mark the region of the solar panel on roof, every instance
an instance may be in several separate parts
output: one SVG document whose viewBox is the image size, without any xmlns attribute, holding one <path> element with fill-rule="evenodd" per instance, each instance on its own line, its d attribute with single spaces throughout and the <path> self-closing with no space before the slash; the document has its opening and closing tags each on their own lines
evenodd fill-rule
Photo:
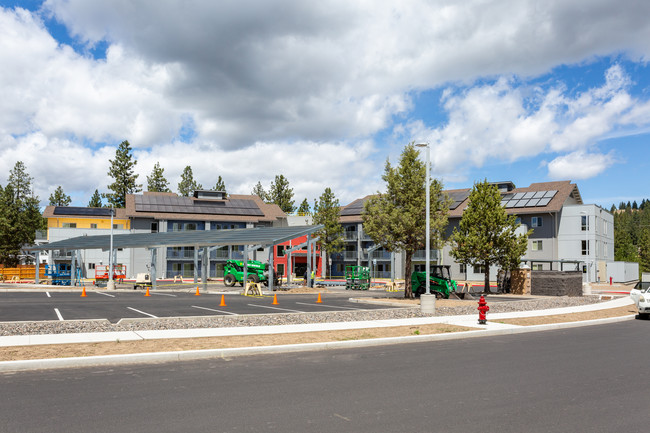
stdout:
<svg viewBox="0 0 650 433">
<path fill-rule="evenodd" d="M 516 193 L 513 198 L 515 200 L 519 200 L 523 198 L 525 194 L 523 193 Z"/>
<path fill-rule="evenodd" d="M 544 198 L 553 198 L 557 192 L 558 191 L 553 190 L 551 191 L 547 191 L 544 196 Z"/>
<path fill-rule="evenodd" d="M 89 216 L 106 216 L 110 217 L 111 213 L 111 209 L 107 208 L 95 208 L 75 207 L 71 207 L 55 206 L 53 213 L 55 215 L 66 215 Z"/>
<path fill-rule="evenodd" d="M 539 201 L 539 199 L 535 199 L 537 198 L 529 200 L 528 206 L 532 207 L 537 206 L 537 205 Z"/>
<path fill-rule="evenodd" d="M 506 208 L 511 208 L 515 207 L 516 203 L 518 203 L 518 200 L 509 200 L 507 206 L 506 204 Z"/>
<path fill-rule="evenodd" d="M 534 198 L 543 198 L 545 193 L 547 192 L 545 191 L 539 191 L 535 193 Z"/>
<path fill-rule="evenodd" d="M 544 206 L 548 205 L 548 204 L 551 200 L 551 198 L 544 198 L 540 199 L 537 205 L 538 207 L 540 206 Z"/>
<path fill-rule="evenodd" d="M 524 194 L 524 198 L 529 199 L 533 198 L 535 194 L 535 192 L 527 192 Z"/>
<path fill-rule="evenodd" d="M 528 206 L 527 205 L 529 200 L 527 199 L 521 199 L 523 200 L 519 200 L 515 206 L 515 207 L 519 208 Z"/>
</svg>

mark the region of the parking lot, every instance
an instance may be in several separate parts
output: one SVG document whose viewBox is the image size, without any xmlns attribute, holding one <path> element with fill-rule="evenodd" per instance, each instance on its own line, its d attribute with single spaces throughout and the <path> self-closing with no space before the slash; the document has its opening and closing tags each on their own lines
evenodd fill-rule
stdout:
<svg viewBox="0 0 650 433">
<path fill-rule="evenodd" d="M 154 318 L 253 314 L 320 312 L 375 309 L 388 307 L 379 305 L 360 304 L 349 301 L 350 293 L 321 294 L 321 303 L 317 303 L 318 294 L 281 294 L 277 296 L 278 304 L 273 306 L 273 295 L 251 297 L 237 294 L 223 294 L 226 307 L 220 306 L 222 294 L 203 294 L 199 296 L 185 292 L 151 292 L 151 296 L 146 297 L 142 291 L 132 292 L 115 291 L 110 293 L 89 290 L 86 297 L 81 297 L 79 292 L 40 291 L 36 292 L 12 292 L 0 293 L 0 322 L 105 319 L 115 323 L 124 318 Z"/>
</svg>

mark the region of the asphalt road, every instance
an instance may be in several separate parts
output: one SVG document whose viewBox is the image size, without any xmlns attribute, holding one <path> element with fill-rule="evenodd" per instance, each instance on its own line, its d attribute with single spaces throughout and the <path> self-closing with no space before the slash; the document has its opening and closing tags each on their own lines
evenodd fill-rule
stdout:
<svg viewBox="0 0 650 433">
<path fill-rule="evenodd" d="M 132 431 L 145 433 L 180 432 L 389 432 L 627 432 L 646 431 L 648 413 L 646 375 L 650 349 L 648 342 L 648 321 L 635 320 L 613 324 L 509 336 L 291 354 L 257 356 L 194 362 L 0 374 L 2 431 L 63 433 Z"/>
<path fill-rule="evenodd" d="M 224 294 L 227 307 L 220 307 L 221 294 L 205 294 L 198 296 L 192 293 L 182 292 L 151 292 L 151 297 L 145 297 L 143 291 L 127 292 L 101 292 L 87 291 L 87 297 L 80 297 L 80 292 L 10 292 L 0 293 L 0 322 L 25 321 L 100 319 L 107 319 L 114 323 L 123 318 L 229 315 L 238 314 L 259 314 L 301 312 L 336 311 L 382 308 L 387 307 L 349 302 L 350 294 L 322 294 L 322 303 L 316 303 L 318 294 L 278 294 L 278 305 L 272 305 L 273 296 L 249 297 L 233 294 Z"/>
</svg>

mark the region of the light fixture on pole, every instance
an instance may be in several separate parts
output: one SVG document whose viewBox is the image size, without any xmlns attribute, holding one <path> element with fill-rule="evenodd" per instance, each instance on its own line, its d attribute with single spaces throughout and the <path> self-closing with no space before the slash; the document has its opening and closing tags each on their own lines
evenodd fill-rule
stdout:
<svg viewBox="0 0 650 433">
<path fill-rule="evenodd" d="M 425 270 L 426 286 L 425 293 L 429 295 L 431 294 L 430 289 L 430 176 L 429 172 L 430 160 L 430 148 L 429 143 L 416 144 L 417 147 L 426 147 L 426 229 L 425 264 L 426 268 Z"/>
</svg>

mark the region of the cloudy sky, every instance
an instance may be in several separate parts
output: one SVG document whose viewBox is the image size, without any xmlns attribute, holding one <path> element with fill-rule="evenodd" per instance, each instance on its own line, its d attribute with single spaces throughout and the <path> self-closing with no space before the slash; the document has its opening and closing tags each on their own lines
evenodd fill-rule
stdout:
<svg viewBox="0 0 650 433">
<path fill-rule="evenodd" d="M 650 2 L 638 0 L 368 1 L 241 0 L 197 1 L 70 0 L 0 1 L 0 184 L 5 184 L 8 173 L 18 159 L 25 163 L 43 205 L 59 184 L 78 206 L 86 206 L 95 189 L 106 193 L 108 164 L 120 142 L 128 139 L 134 150 L 141 184 L 158 161 L 175 192 L 184 166 L 191 166 L 197 181 L 210 188 L 221 174 L 229 192 L 248 194 L 259 180 L 266 189 L 277 174 L 284 174 L 294 191 L 297 206 L 306 197 L 310 203 L 330 186 L 343 204 L 383 189 L 381 176 L 386 158 L 395 164 L 404 145 L 412 141 L 431 143 L 432 176 L 442 179 L 447 189 L 469 187 L 477 180 L 512 181 L 519 186 L 551 180 L 576 181 L 585 201 L 609 207 L 616 202 L 649 198 L 650 139 Z"/>
</svg>

